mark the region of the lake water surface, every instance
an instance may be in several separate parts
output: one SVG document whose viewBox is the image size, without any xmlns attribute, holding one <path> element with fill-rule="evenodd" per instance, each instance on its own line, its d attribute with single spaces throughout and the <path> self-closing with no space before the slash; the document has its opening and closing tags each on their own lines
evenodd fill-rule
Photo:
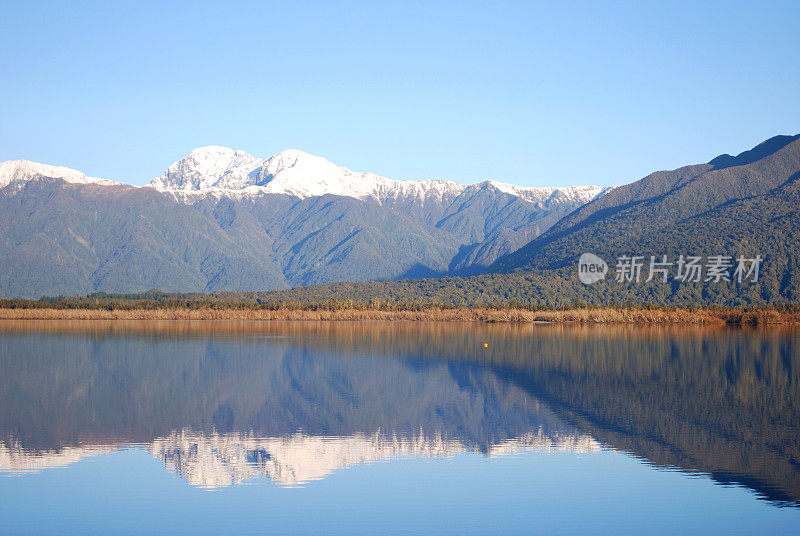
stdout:
<svg viewBox="0 0 800 536">
<path fill-rule="evenodd" d="M 664 327 L 369 323 L 2 321 L 0 325 L 0 534 L 586 534 L 665 533 L 800 534 L 800 331 L 794 328 Z"/>
</svg>

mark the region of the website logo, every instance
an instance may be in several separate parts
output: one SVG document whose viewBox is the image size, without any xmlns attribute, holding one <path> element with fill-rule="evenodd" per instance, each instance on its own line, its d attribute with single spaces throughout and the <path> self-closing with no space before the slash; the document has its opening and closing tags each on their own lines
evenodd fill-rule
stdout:
<svg viewBox="0 0 800 536">
<path fill-rule="evenodd" d="M 590 253 L 585 253 L 580 256 L 578 266 L 578 273 L 580 281 L 584 284 L 590 285 L 605 278 L 608 271 L 608 265 L 602 258 Z"/>
</svg>

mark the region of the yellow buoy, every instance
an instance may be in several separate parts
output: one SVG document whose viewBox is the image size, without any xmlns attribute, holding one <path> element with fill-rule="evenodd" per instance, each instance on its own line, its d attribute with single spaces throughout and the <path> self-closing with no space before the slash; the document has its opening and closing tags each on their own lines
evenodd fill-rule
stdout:
<svg viewBox="0 0 800 536">
<path fill-rule="evenodd" d="M 484 347 L 487 348 L 488 347 L 488 343 L 484 343 Z"/>
</svg>

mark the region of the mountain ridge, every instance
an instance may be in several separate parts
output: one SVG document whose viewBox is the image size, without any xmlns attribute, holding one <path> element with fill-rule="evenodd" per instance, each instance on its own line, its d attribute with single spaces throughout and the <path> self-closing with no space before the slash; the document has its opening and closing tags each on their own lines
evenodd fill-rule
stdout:
<svg viewBox="0 0 800 536">
<path fill-rule="evenodd" d="M 0 236 L 0 259 L 8 269 L 0 277 L 0 295 L 13 297 L 97 292 L 138 292 L 154 288 L 175 292 L 260 291 L 259 300 L 381 299 L 474 305 L 511 303 L 540 305 L 646 303 L 674 305 L 718 305 L 783 304 L 800 298 L 800 173 L 800 136 L 780 135 L 735 156 L 721 155 L 708 162 L 652 173 L 638 181 L 597 193 L 591 199 L 573 198 L 563 189 L 510 189 L 492 181 L 457 187 L 459 191 L 420 199 L 413 188 L 407 193 L 385 177 L 386 192 L 373 196 L 374 174 L 348 192 L 355 195 L 299 195 L 285 186 L 341 188 L 354 173 L 317 157 L 303 164 L 307 154 L 292 150 L 258 162 L 244 152 L 218 147 L 199 149 L 186 166 L 180 160 L 169 170 L 170 189 L 95 184 L 81 176 L 66 182 L 16 172 L 0 193 Z M 611 276 L 592 286 L 581 285 L 575 269 L 578 256 L 588 251 L 612 263 L 621 256 L 740 255 L 763 258 L 761 278 L 750 286 L 727 280 L 717 282 L 642 281 L 640 286 Z M 293 173 L 322 166 L 321 178 L 307 173 L 308 182 L 292 182 Z M 447 277 L 394 283 L 392 279 Z M 271 289 L 312 287 L 283 292 Z M 272 183 L 277 191 L 263 190 Z"/>
<path fill-rule="evenodd" d="M 594 186 L 542 187 L 524 187 L 492 180 L 466 185 L 443 179 L 397 180 L 367 172 L 355 172 L 345 167 L 336 165 L 324 158 L 294 149 L 287 149 L 265 159 L 258 159 L 243 151 L 219 146 L 208 146 L 194 149 L 185 157 L 173 163 L 164 174 L 152 180 L 147 184 L 161 191 L 200 195 L 210 192 L 229 195 L 233 192 L 239 192 L 243 195 L 265 193 L 287 194 L 302 198 L 331 194 L 373 200 L 382 205 L 386 200 L 410 195 L 421 201 L 432 195 L 441 202 L 446 196 L 455 197 L 471 186 L 488 184 L 502 192 L 535 202 L 543 202 L 551 196 L 560 194 L 583 203 L 610 189 Z"/>
<path fill-rule="evenodd" d="M 124 185 L 139 188 L 151 187 L 159 191 L 169 193 L 180 199 L 191 199 L 204 195 L 226 196 L 269 194 L 284 194 L 301 198 L 334 195 L 353 197 L 364 200 L 368 199 L 382 204 L 387 201 L 410 195 L 422 200 L 432 195 L 440 201 L 449 195 L 453 198 L 471 188 L 492 187 L 503 193 L 531 202 L 544 203 L 554 196 L 561 196 L 573 202 L 585 203 L 612 190 L 615 186 L 602 187 L 591 185 L 582 185 L 558 187 L 525 187 L 490 179 L 470 184 L 461 184 L 454 181 L 439 179 L 392 179 L 368 172 L 356 172 L 315 155 L 294 149 L 287 149 L 265 159 L 256 158 L 243 151 L 220 146 L 207 146 L 194 149 L 189 154 L 170 165 L 164 173 L 141 186 L 131 185 L 114 180 L 88 176 L 79 170 L 24 160 L 0 161 L 0 189 L 14 182 L 26 182 L 35 178 L 47 177 L 79 184 Z"/>
<path fill-rule="evenodd" d="M 56 166 L 25 160 L 12 160 L 0 162 L 0 189 L 15 183 L 24 183 L 39 178 L 59 179 L 69 183 L 80 184 L 88 184 L 93 183 L 108 186 L 122 185 L 122 183 L 113 180 L 90 177 L 82 172 L 63 166 Z"/>
<path fill-rule="evenodd" d="M 495 271 L 510 271 L 528 266 L 540 268 L 565 266 L 581 253 L 579 245 L 585 249 L 609 254 L 635 251 L 636 244 L 642 243 L 644 237 L 670 228 L 742 200 L 766 195 L 778 189 L 800 173 L 800 134 L 792 136 L 775 136 L 736 156 L 722 155 L 705 164 L 686 166 L 670 171 L 655 172 L 636 182 L 619 187 L 602 198 L 581 207 L 521 249 L 496 261 L 491 268 Z M 702 238 L 702 233 L 694 238 Z"/>
<path fill-rule="evenodd" d="M 0 164 L 0 235 L 0 260 L 6 269 L 0 276 L 0 296 L 13 297 L 84 294 L 98 291 L 135 292 L 158 288 L 170 291 L 264 290 L 348 280 L 379 280 L 474 272 L 491 263 L 499 255 L 514 251 L 578 206 L 608 190 L 597 187 L 553 188 L 523 188 L 490 181 L 464 186 L 450 181 L 398 181 L 371 174 L 353 172 L 318 157 L 290 149 L 263 161 L 241 151 L 213 146 L 196 150 L 174 164 L 150 185 L 135 186 L 89 177 L 76 170 L 33 163 L 8 162 Z"/>
</svg>

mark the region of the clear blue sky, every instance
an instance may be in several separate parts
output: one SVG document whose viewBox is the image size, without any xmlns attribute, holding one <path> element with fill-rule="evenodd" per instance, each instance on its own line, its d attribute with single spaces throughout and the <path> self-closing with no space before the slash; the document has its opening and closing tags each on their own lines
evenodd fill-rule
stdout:
<svg viewBox="0 0 800 536">
<path fill-rule="evenodd" d="M 93 175 L 141 184 L 196 146 L 215 144 L 235 147 L 264 158 L 286 148 L 302 149 L 359 171 L 371 171 L 395 178 L 447 178 L 469 183 L 490 178 L 528 185 L 606 184 L 630 182 L 654 170 L 705 161 L 722 152 L 737 153 L 774 134 L 800 132 L 800 2 L 661 2 L 648 7 L 638 3 L 440 3 L 414 2 L 146 3 L 27 2 L 0 0 L 0 161 L 21 158 L 76 168 Z"/>
</svg>

